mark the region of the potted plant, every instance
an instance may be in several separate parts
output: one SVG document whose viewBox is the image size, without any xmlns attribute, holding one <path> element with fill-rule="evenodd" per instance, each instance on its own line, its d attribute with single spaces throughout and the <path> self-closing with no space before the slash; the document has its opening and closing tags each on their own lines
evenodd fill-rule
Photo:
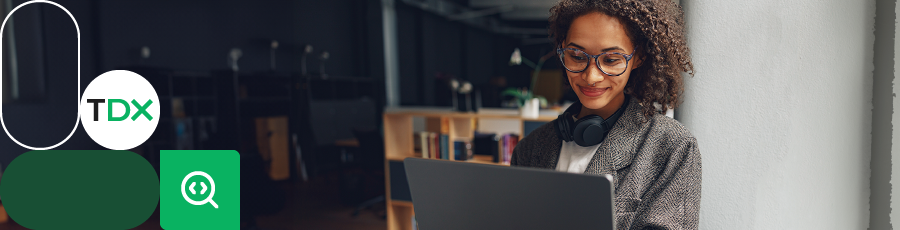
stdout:
<svg viewBox="0 0 900 230">
<path fill-rule="evenodd" d="M 532 72 L 530 88 L 526 89 L 508 88 L 501 93 L 501 96 L 512 96 L 516 98 L 520 109 L 520 114 L 524 117 L 536 118 L 541 107 L 547 107 L 547 100 L 542 96 L 535 96 L 533 92 L 541 68 L 545 61 L 553 57 L 555 53 L 551 52 L 541 57 L 537 63 L 535 63 L 521 56 L 520 50 L 517 47 L 513 52 L 510 59 L 509 65 L 520 65 L 524 63 L 535 70 Z"/>
</svg>

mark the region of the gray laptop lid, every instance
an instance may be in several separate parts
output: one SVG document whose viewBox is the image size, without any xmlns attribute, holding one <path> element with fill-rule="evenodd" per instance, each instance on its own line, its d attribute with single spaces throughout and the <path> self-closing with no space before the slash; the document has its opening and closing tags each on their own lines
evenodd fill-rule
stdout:
<svg viewBox="0 0 900 230">
<path fill-rule="evenodd" d="M 537 169 L 414 158 L 406 158 L 404 162 L 413 203 L 416 221 L 421 230 L 460 229 L 515 229 L 519 230 L 538 229 L 582 229 L 613 230 L 615 225 L 611 176 L 584 175 Z"/>
</svg>

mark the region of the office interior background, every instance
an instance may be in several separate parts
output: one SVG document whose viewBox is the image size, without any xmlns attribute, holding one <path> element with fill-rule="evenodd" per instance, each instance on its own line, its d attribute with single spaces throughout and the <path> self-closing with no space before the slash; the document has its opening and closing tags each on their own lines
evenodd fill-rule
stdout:
<svg viewBox="0 0 900 230">
<path fill-rule="evenodd" d="M 19 10 L 3 32 L 3 109 L 6 128 L 22 142 L 38 146 L 52 145 L 67 136 L 77 110 L 73 87 L 83 90 L 94 77 L 114 69 L 133 70 L 149 80 L 161 98 L 160 124 L 151 139 L 134 150 L 158 168 L 159 149 L 235 149 L 241 153 L 242 228 L 255 229 L 388 229 L 390 220 L 385 171 L 384 112 L 399 108 L 440 108 L 473 111 L 519 111 L 516 97 L 502 94 L 506 89 L 531 91 L 548 99 L 540 114 L 551 114 L 575 99 L 561 82 L 564 75 L 555 56 L 547 60 L 538 71 L 527 63 L 516 64 L 509 61 L 517 49 L 522 58 L 535 63 L 555 48 L 547 38 L 547 15 L 555 0 L 364 0 L 298 1 L 276 0 L 166 1 L 58 0 L 77 19 L 80 38 L 67 14 L 53 6 L 31 5 Z M 897 4 L 892 1 L 716 1 L 680 0 L 685 13 L 686 31 L 696 71 L 694 77 L 686 77 L 684 102 L 673 115 L 697 137 L 704 161 L 700 229 L 887 229 L 900 218 L 892 201 L 892 174 L 900 171 L 891 155 L 898 152 L 898 131 L 891 126 L 900 116 L 892 113 L 898 89 L 892 87 L 894 67 Z M 57 149 L 101 149 L 79 126 L 72 138 Z M 6 167 L 23 149 L 6 137 L 0 139 L 0 166 Z M 452 87 L 451 80 L 470 84 L 473 90 L 462 93 Z M 158 213 L 137 229 L 158 229 Z M 5 0 L 0 7 L 5 13 L 24 0 Z M 0 228 L 20 229 L 12 220 Z M 536 74 L 541 83 L 531 84 Z"/>
</svg>

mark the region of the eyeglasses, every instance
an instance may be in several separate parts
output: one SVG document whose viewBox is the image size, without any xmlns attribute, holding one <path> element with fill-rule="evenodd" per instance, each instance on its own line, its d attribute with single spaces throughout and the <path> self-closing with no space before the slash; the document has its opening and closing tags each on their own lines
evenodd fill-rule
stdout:
<svg viewBox="0 0 900 230">
<path fill-rule="evenodd" d="M 581 50 L 573 48 L 558 48 L 557 52 L 565 68 L 569 71 L 575 73 L 579 73 L 585 71 L 588 67 L 591 58 L 596 59 L 596 66 L 605 74 L 611 76 L 618 76 L 622 74 L 626 71 L 629 61 L 633 58 L 634 51 L 630 54 L 626 54 L 615 52 L 607 52 L 596 55 L 590 55 Z"/>
</svg>

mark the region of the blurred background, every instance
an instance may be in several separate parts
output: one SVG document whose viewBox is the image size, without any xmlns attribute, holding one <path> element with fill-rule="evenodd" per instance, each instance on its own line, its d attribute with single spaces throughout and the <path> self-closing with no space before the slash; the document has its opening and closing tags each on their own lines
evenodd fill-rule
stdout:
<svg viewBox="0 0 900 230">
<path fill-rule="evenodd" d="M 250 229 L 385 229 L 384 150 L 369 146 L 368 140 L 381 141 L 382 113 L 385 107 L 410 106 L 453 107 L 518 108 L 517 94 L 500 95 L 505 90 L 516 92 L 531 91 L 533 74 L 542 77 L 535 92 L 548 100 L 545 109 L 565 102 L 559 63 L 552 57 L 544 64 L 540 58 L 553 51 L 546 34 L 548 10 L 556 1 L 470 0 L 336 0 L 330 1 L 248 0 L 132 1 L 95 0 L 58 0 L 77 19 L 79 31 L 62 9 L 46 4 L 32 4 L 17 10 L 3 32 L 3 103 L 8 130 L 21 142 L 34 146 L 49 146 L 63 139 L 71 131 L 80 69 L 80 90 L 84 90 L 94 77 L 115 69 L 135 71 L 152 83 L 161 101 L 160 122 L 152 138 L 132 151 L 144 156 L 158 171 L 159 149 L 236 149 L 242 154 L 242 227 Z M 57 149 L 101 149 L 79 126 L 71 139 Z M 0 166 L 5 166 L 25 150 L 6 138 L 0 138 Z M 5 13 L 25 0 L 2 0 L 0 7 Z M 469 85 L 469 98 L 455 92 L 452 84 Z M 138 229 L 158 229 L 158 214 Z M 510 63 L 514 54 L 527 60 Z"/>
<path fill-rule="evenodd" d="M 386 229 L 390 226 L 412 226 L 410 218 L 391 225 L 388 210 L 403 210 L 403 205 L 390 205 L 389 184 L 391 159 L 385 159 L 385 140 L 412 140 L 413 135 L 392 138 L 382 122 L 396 108 L 440 108 L 446 111 L 509 112 L 516 118 L 527 106 L 524 99 L 542 98 L 539 121 L 548 121 L 575 98 L 562 82 L 562 71 L 554 56 L 546 33 L 548 12 L 556 0 L 337 0 L 321 1 L 255 0 L 195 0 L 174 1 L 58 0 L 78 21 L 80 40 L 71 19 L 60 9 L 44 4 L 27 5 L 18 11 L 3 31 L 3 115 L 7 129 L 20 141 L 31 146 L 51 146 L 69 135 L 77 109 L 76 86 L 83 90 L 96 75 L 119 68 L 139 73 L 153 85 L 161 99 L 160 123 L 150 140 L 133 150 L 158 168 L 159 149 L 233 149 L 241 152 L 241 221 L 243 229 Z M 700 229 L 887 229 L 900 218 L 900 212 L 891 212 L 891 191 L 891 174 L 900 172 L 900 157 L 891 158 L 891 148 L 900 153 L 900 129 L 890 128 L 900 115 L 892 112 L 900 89 L 893 86 L 896 53 L 897 2 L 886 0 L 851 1 L 777 0 L 714 1 L 681 0 L 696 74 L 685 79 L 684 104 L 674 111 L 674 118 L 686 126 L 697 139 L 703 156 L 703 184 Z M 78 126 L 74 135 L 58 149 L 102 149 Z M 5 137 L 0 138 L 0 166 L 4 167 L 26 150 Z M 427 130 L 443 130 L 443 118 L 415 122 Z M 159 229 L 158 212 L 136 229 Z M 7 12 L 23 0 L 0 0 L 0 11 Z M 0 229 L 23 229 L 9 219 Z M 481 126 L 507 126 L 496 122 L 477 122 Z M 511 128 L 521 136 L 527 135 L 526 128 Z"/>
</svg>

